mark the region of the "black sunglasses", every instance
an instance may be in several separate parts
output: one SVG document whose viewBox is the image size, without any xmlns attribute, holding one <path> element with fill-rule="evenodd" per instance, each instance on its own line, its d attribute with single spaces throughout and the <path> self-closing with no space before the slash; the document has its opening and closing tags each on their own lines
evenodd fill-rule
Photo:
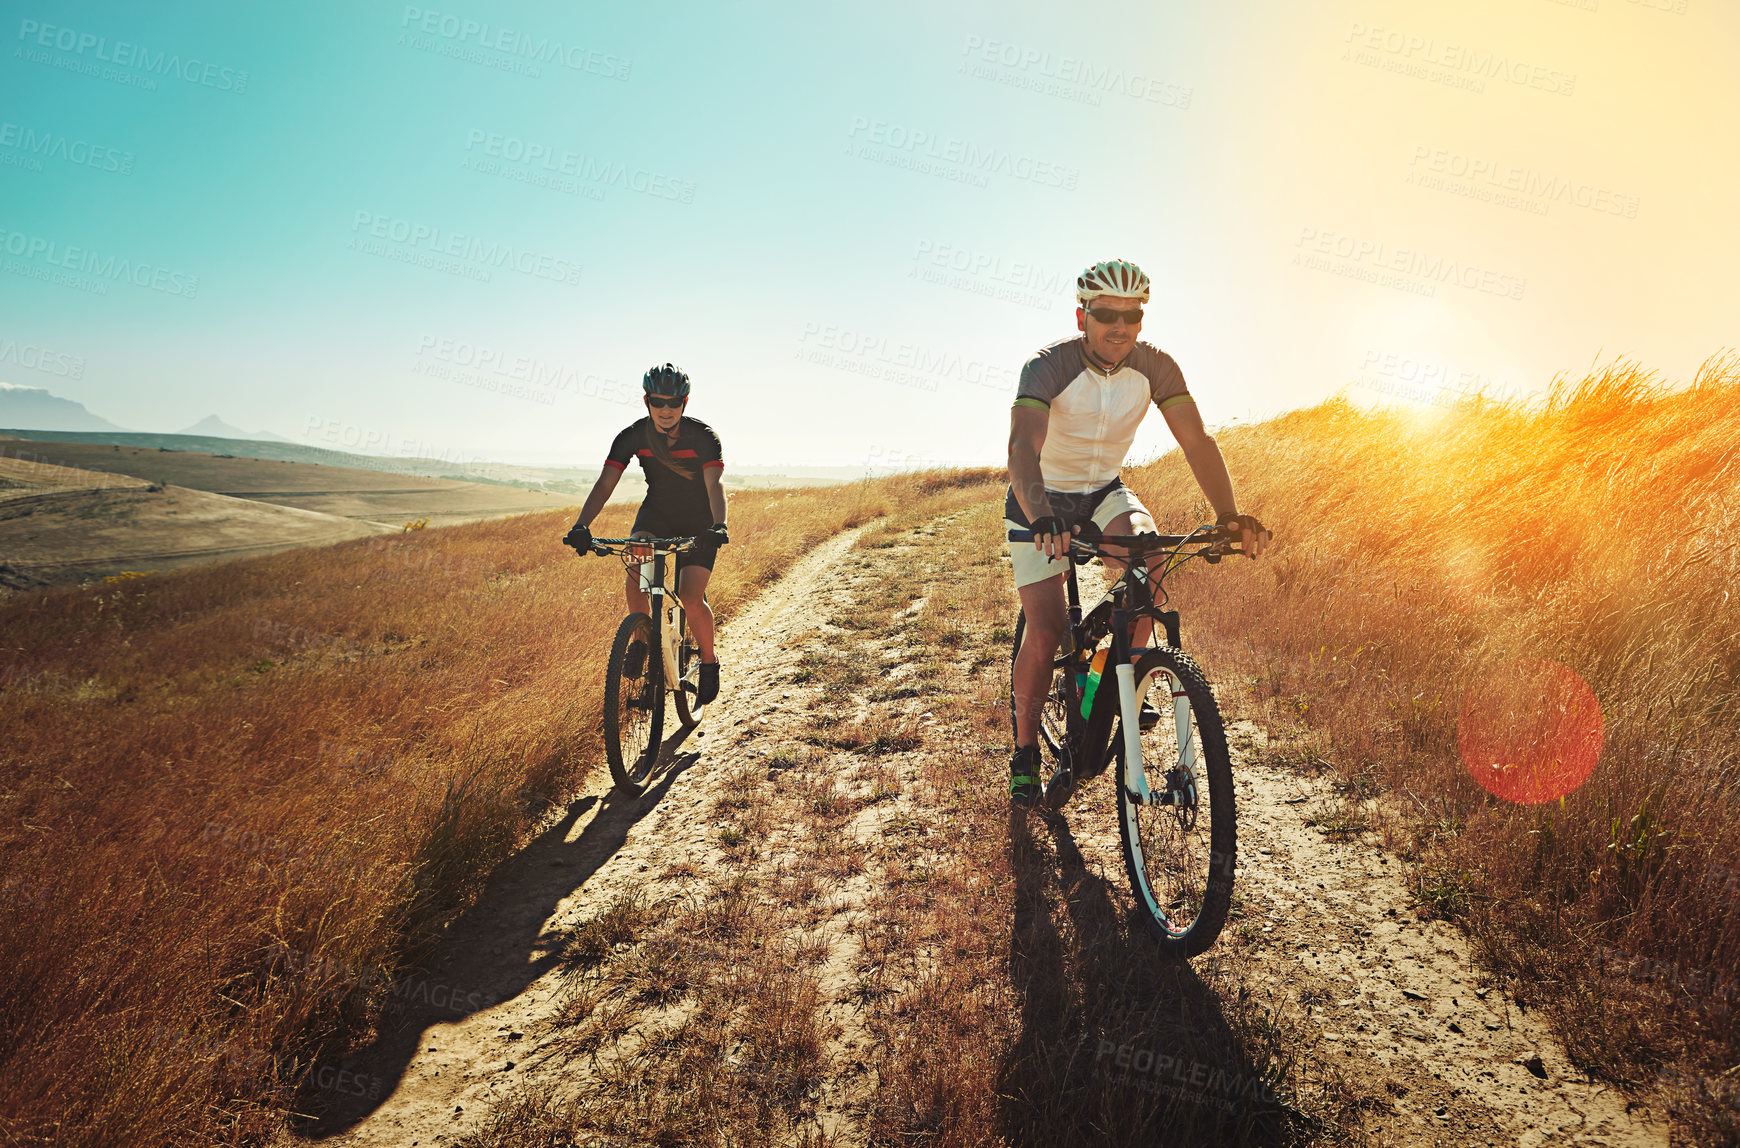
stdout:
<svg viewBox="0 0 1740 1148">
<path fill-rule="evenodd" d="M 645 400 L 649 407 L 658 408 L 681 408 L 686 402 L 686 398 L 664 397 L 648 395 Z"/>
<path fill-rule="evenodd" d="M 1143 310 L 1139 308 L 1128 310 L 1096 307 L 1087 309 L 1087 313 L 1101 324 L 1112 325 L 1122 320 L 1132 325 L 1139 325 L 1143 319 Z"/>
</svg>

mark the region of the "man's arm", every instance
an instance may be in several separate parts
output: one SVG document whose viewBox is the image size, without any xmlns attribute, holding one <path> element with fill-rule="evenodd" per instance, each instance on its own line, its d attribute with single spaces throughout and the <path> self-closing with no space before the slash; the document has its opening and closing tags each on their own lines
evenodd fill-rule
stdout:
<svg viewBox="0 0 1740 1148">
<path fill-rule="evenodd" d="M 1230 475 L 1217 445 L 1204 426 L 1199 409 L 1193 402 L 1181 402 L 1163 411 L 1163 417 L 1180 447 L 1195 478 L 1217 515 L 1236 512 L 1236 504 Z"/>
<path fill-rule="evenodd" d="M 1038 407 L 1019 405 L 1012 408 L 1008 458 L 1010 480 L 1016 499 L 1030 522 L 1054 513 L 1045 492 L 1039 457 L 1048 431 L 1049 411 Z"/>
<path fill-rule="evenodd" d="M 1218 446 L 1203 424 L 1199 409 L 1194 402 L 1180 402 L 1163 410 L 1162 414 L 1181 449 L 1196 481 L 1218 517 L 1237 512 L 1232 480 Z M 1246 531 L 1241 543 L 1252 558 L 1260 554 L 1268 535 L 1267 530 L 1258 534 Z"/>
<path fill-rule="evenodd" d="M 1046 495 L 1039 457 L 1048 431 L 1049 411 L 1044 407 L 1023 402 L 1012 408 L 1008 460 L 1011 487 L 1018 503 L 1031 524 L 1053 515 L 1054 511 Z M 1069 550 L 1066 536 L 1035 533 L 1034 546 L 1052 558 L 1062 557 Z"/>
</svg>

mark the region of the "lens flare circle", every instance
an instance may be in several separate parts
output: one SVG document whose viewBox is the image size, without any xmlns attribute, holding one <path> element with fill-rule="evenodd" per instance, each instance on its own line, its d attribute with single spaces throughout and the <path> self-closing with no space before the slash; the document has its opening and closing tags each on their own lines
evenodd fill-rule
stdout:
<svg viewBox="0 0 1740 1148">
<path fill-rule="evenodd" d="M 1464 697 L 1457 722 L 1458 745 L 1463 764 L 1474 781 L 1499 798 L 1521 804 L 1541 804 L 1559 799 L 1576 790 L 1592 774 L 1604 741 L 1604 719 L 1593 689 L 1575 671 L 1550 659 L 1526 658 L 1504 662 L 1469 688 Z"/>
</svg>

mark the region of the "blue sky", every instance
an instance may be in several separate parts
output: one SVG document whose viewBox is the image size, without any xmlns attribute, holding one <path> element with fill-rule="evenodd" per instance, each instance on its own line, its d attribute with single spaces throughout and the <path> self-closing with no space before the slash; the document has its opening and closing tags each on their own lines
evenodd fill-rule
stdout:
<svg viewBox="0 0 1740 1148">
<path fill-rule="evenodd" d="M 1740 8 L 1710 0 L 1335 0 L 1126 5 L 884 3 L 855 9 L 793 3 L 396 5 L 328 2 L 294 7 L 23 3 L 0 32 L 0 380 L 45 387 L 129 428 L 172 432 L 209 414 L 299 440 L 384 453 L 593 464 L 625 423 L 644 367 L 671 359 L 695 376 L 694 414 L 712 423 L 744 464 L 877 465 L 1001 460 L 1014 375 L 1034 348 L 1074 332 L 1068 284 L 1085 263 L 1120 255 L 1144 264 L 1157 284 L 1144 336 L 1177 356 L 1211 424 L 1253 420 L 1345 392 L 1357 400 L 1432 404 L 1440 382 L 1519 394 L 1622 353 L 1677 380 L 1738 339 L 1740 236 L 1732 206 L 1740 131 Z M 1157 418 L 1136 445 L 1149 456 L 1169 445 Z"/>
</svg>

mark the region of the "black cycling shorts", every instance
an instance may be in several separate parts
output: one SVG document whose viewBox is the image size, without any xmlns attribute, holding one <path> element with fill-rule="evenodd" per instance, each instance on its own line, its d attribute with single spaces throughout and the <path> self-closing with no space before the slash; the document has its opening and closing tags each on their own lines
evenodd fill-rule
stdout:
<svg viewBox="0 0 1740 1148">
<path fill-rule="evenodd" d="M 700 536 L 696 542 L 677 555 L 678 570 L 692 566 L 712 571 L 715 562 L 719 545 L 714 539 L 704 536 L 711 527 L 712 523 L 697 524 L 693 522 L 673 525 L 669 520 L 648 513 L 644 503 L 633 525 L 631 532 L 645 532 L 655 537 L 663 538 Z"/>
</svg>

